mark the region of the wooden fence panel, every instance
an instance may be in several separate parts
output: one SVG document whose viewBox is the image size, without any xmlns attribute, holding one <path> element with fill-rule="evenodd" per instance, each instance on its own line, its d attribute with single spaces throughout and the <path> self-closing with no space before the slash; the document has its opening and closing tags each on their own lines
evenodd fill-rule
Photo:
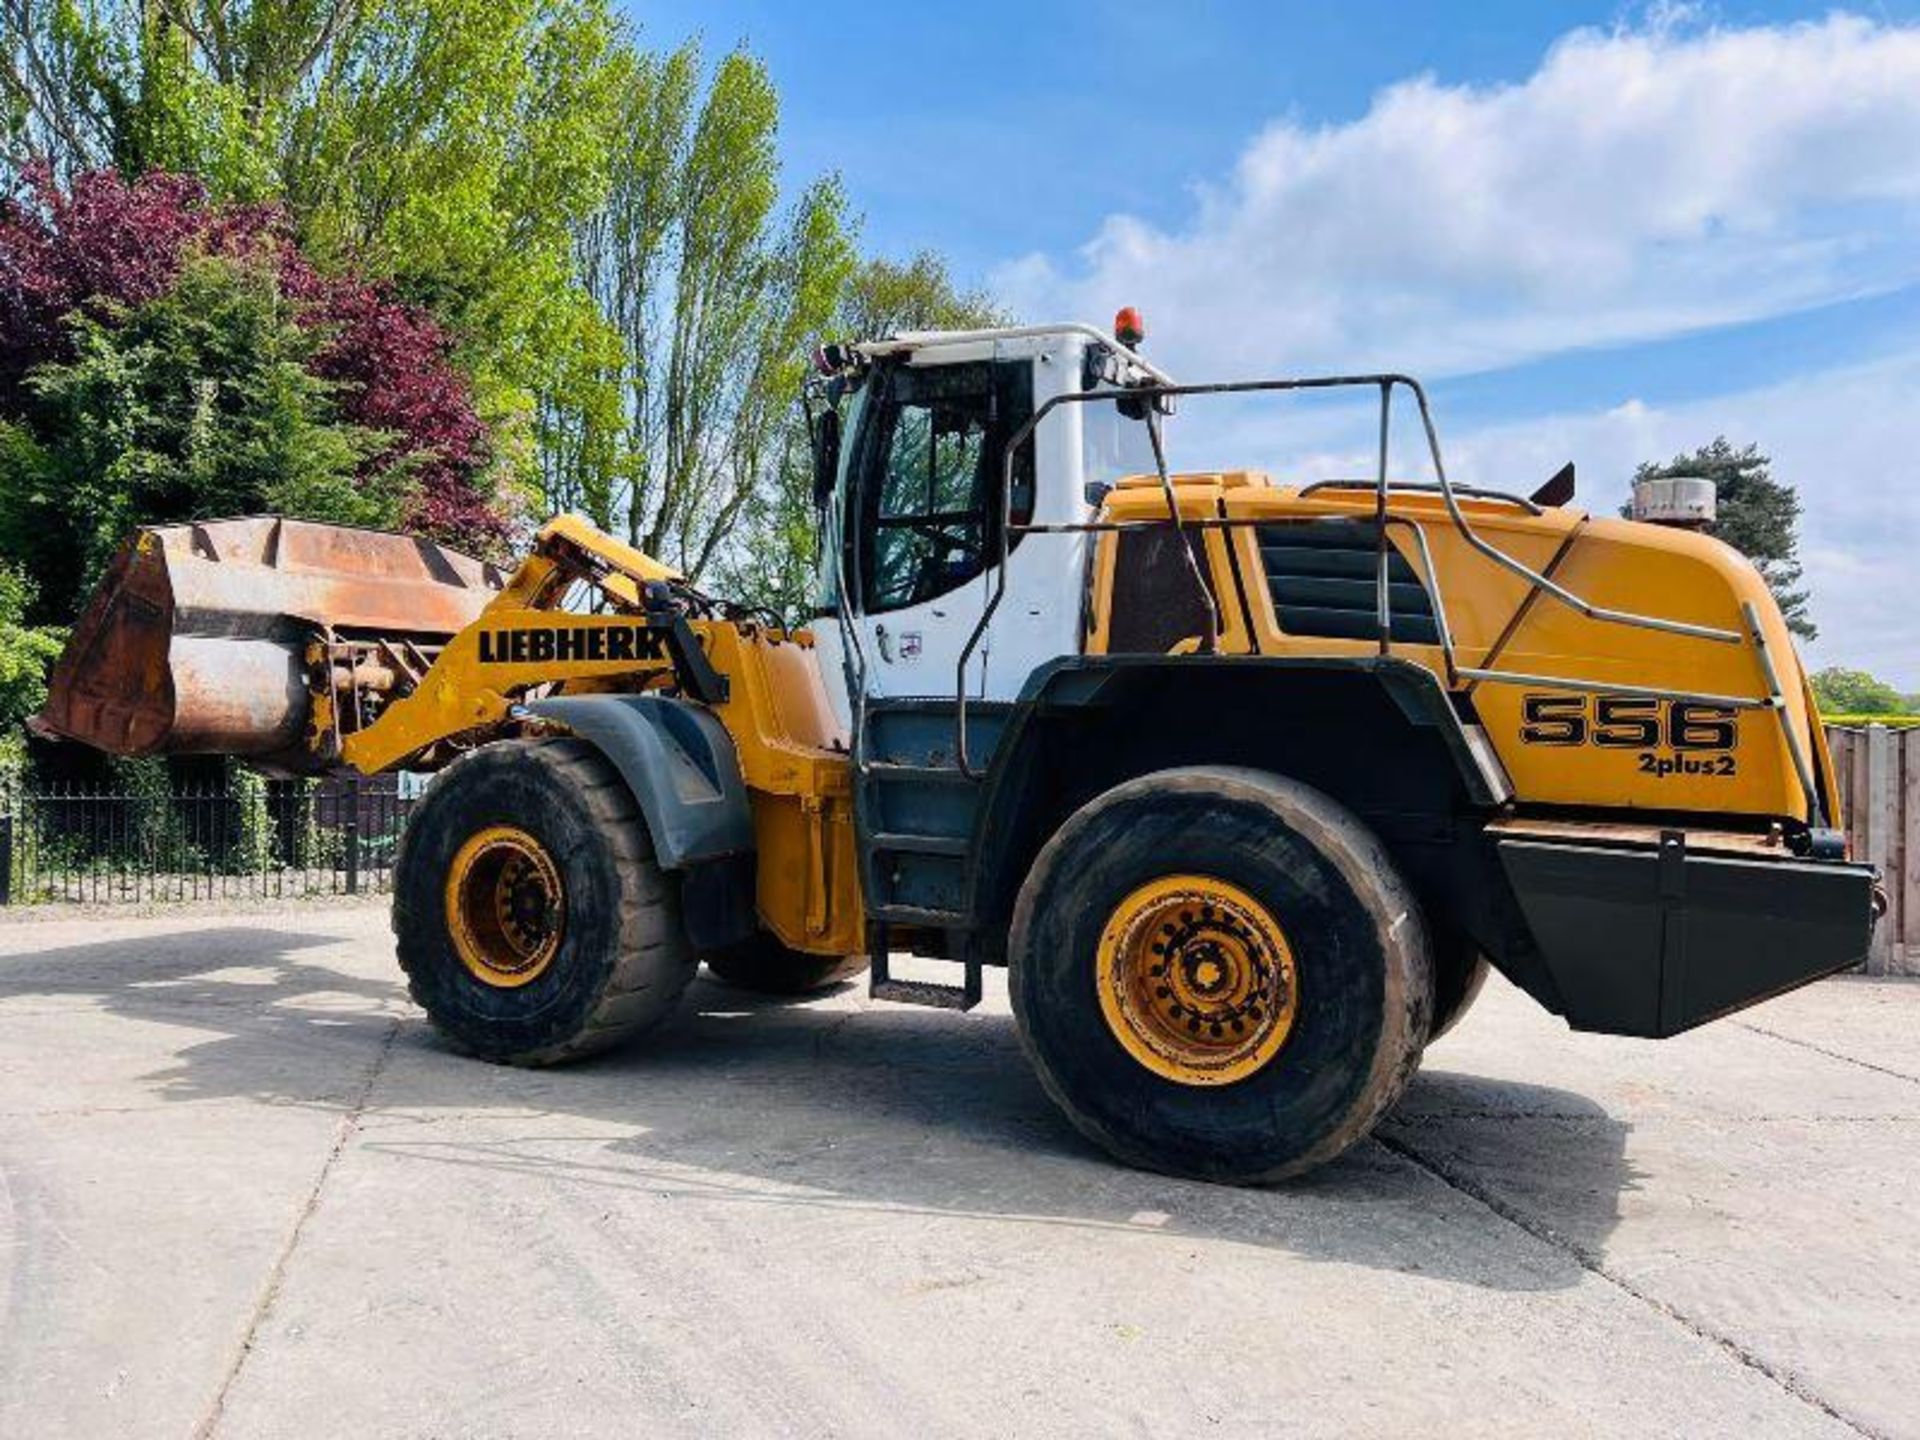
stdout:
<svg viewBox="0 0 1920 1440">
<path fill-rule="evenodd" d="M 1890 906 L 1877 928 L 1867 967 L 1868 974 L 1920 974 L 1920 727 L 1896 729 L 1876 725 L 1863 728 L 1831 728 L 1828 732 L 1845 818 L 1850 854 L 1881 867 Z"/>
</svg>

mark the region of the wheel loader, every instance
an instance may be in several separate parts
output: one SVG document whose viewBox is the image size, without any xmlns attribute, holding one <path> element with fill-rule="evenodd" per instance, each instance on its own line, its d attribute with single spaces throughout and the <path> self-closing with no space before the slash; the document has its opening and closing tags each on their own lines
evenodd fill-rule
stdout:
<svg viewBox="0 0 1920 1440">
<path fill-rule="evenodd" d="M 1667 1037 L 1862 960 L 1876 915 L 1876 874 L 1845 856 L 1833 769 L 1790 632 L 1755 567 L 1713 537 L 1577 509 L 1567 471 L 1530 496 L 1450 483 L 1424 390 L 1400 374 L 1182 386 L 1144 357 L 1134 316 L 1112 332 L 1076 324 L 901 335 L 820 350 L 808 404 L 822 552 L 816 615 L 798 629 L 705 594 L 668 566 L 568 515 L 547 524 L 511 575 L 429 542 L 267 517 L 146 529 L 121 552 L 58 665 L 40 728 L 125 754 L 228 752 L 281 773 L 435 771 L 395 857 L 392 925 L 413 996 L 453 1046 L 494 1062 L 551 1065 L 630 1041 L 668 1018 L 700 963 L 739 987 L 805 995 L 869 968 L 876 998 L 967 1009 L 987 967 L 1005 966 L 1018 1033 L 1042 1084 L 1077 1128 L 1125 1163 L 1222 1182 L 1274 1181 L 1327 1161 L 1366 1134 L 1403 1093 L 1429 1041 L 1460 1019 L 1491 966 L 1576 1030 Z M 1302 483 L 1247 470 L 1180 471 L 1167 464 L 1167 417 L 1227 394 L 1241 404 L 1335 394 L 1379 412 L 1379 451 L 1367 474 Z M 1399 478 L 1388 443 L 1395 413 L 1420 433 L 1423 481 Z M 901 955 L 950 963 L 949 983 L 899 976 Z"/>
</svg>

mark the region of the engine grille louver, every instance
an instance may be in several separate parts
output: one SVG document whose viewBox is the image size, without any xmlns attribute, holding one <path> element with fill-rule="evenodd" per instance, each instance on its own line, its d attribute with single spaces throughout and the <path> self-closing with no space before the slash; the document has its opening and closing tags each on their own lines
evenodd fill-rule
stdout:
<svg viewBox="0 0 1920 1440">
<path fill-rule="evenodd" d="M 1378 527 L 1369 520 L 1326 519 L 1258 527 L 1257 536 L 1278 626 L 1288 635 L 1363 640 L 1378 639 L 1377 593 Z M 1391 618 L 1390 638 L 1399 643 L 1438 644 L 1439 636 L 1430 594 L 1399 550 L 1388 547 L 1388 575 Z"/>
</svg>

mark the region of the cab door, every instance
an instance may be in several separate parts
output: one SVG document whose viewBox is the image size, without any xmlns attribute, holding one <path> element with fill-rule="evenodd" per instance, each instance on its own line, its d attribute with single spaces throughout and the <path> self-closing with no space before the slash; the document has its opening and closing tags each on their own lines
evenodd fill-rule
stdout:
<svg viewBox="0 0 1920 1440">
<path fill-rule="evenodd" d="M 895 365 L 874 375 L 849 457 L 841 526 L 846 539 L 842 570 L 850 592 L 841 600 L 865 661 L 864 689 L 868 697 L 954 697 L 960 657 L 982 616 L 993 584 L 992 564 L 998 551 L 1006 441 L 1032 412 L 1031 365 L 1024 361 L 971 360 L 930 366 Z M 1017 524 L 1032 515 L 1033 471 L 1029 450 L 1014 463 L 1012 513 Z M 992 641 L 989 633 L 969 656 L 965 687 L 970 697 L 983 695 Z"/>
</svg>

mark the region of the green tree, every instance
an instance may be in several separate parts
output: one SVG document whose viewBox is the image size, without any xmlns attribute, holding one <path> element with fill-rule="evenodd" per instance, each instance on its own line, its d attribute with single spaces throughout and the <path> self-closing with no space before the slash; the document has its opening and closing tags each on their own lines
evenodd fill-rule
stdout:
<svg viewBox="0 0 1920 1440">
<path fill-rule="evenodd" d="M 722 568 L 727 594 L 795 621 L 811 612 L 817 577 L 820 518 L 814 507 L 811 457 L 805 425 L 796 403 L 790 402 L 779 440 L 777 464 L 753 494 L 743 518 L 738 543 L 731 547 Z M 933 251 L 922 251 L 903 263 L 881 258 L 866 259 L 853 270 L 821 335 L 826 339 L 865 340 L 911 330 L 980 328 L 1011 323 L 1011 317 L 983 291 L 957 289 L 944 260 Z"/>
<path fill-rule="evenodd" d="M 853 340 L 875 339 L 899 332 L 919 330 L 959 330 L 1012 324 L 1012 317 L 983 290 L 962 290 L 955 285 L 945 259 L 932 250 L 922 250 L 903 263 L 877 257 L 864 261 L 850 277 L 832 321 L 833 336 Z"/>
<path fill-rule="evenodd" d="M 619 128 L 631 141 L 616 156 L 608 203 L 579 229 L 578 262 L 589 289 L 625 346 L 611 379 L 623 397 L 619 419 L 612 431 L 577 430 L 548 484 L 553 508 L 582 507 L 593 519 L 698 578 L 714 562 L 773 466 L 804 371 L 804 345 L 828 318 L 852 263 L 843 195 L 832 177 L 808 186 L 784 212 L 779 205 L 778 102 L 764 66 L 741 51 L 725 56 L 702 91 L 700 55 L 692 45 L 637 65 L 627 87 Z"/>
<path fill-rule="evenodd" d="M 342 423 L 336 415 L 334 387 L 305 366 L 322 337 L 296 323 L 271 274 L 253 265 L 203 257 L 187 264 L 175 288 L 155 300 L 104 317 L 75 311 L 73 359 L 41 366 L 28 378 L 34 407 L 25 424 L 0 425 L 0 549 L 42 577 L 41 610 L 53 615 L 73 615 L 126 533 L 139 524 L 268 510 L 308 518 L 381 526 L 396 524 L 404 493 L 404 471 L 378 472 L 371 483 L 356 477 L 362 461 L 388 442 L 384 433 Z"/>
<path fill-rule="evenodd" d="M 1904 715 L 1917 713 L 1909 697 L 1903 695 L 1890 684 L 1865 671 L 1838 667 L 1829 667 L 1816 672 L 1810 679 L 1818 705 L 1824 713 L 1839 715 Z"/>
<path fill-rule="evenodd" d="M 603 0 L 0 0 L 0 137 L 13 167 L 44 160 L 60 175 L 110 163 L 132 176 L 163 167 L 205 178 L 217 199 L 272 200 L 286 205 L 298 243 L 324 266 L 356 268 L 433 311 L 455 336 L 501 466 L 548 510 L 578 509 L 696 574 L 721 566 L 739 532 L 787 483 L 804 349 L 818 333 L 959 324 L 992 311 L 982 296 L 957 293 L 935 256 L 868 266 L 853 289 L 859 309 L 835 311 L 854 261 L 844 195 L 831 176 L 804 187 L 791 205 L 780 205 L 777 96 L 762 64 L 737 51 L 706 73 L 697 48 L 643 55 Z"/>
<path fill-rule="evenodd" d="M 603 0 L 0 0 L 0 99 L 12 163 L 44 159 L 64 174 L 109 163 L 131 176 L 162 168 L 200 176 L 220 199 L 276 199 L 288 206 L 301 244 L 323 264 L 349 263 L 393 283 L 402 299 L 429 307 L 455 334 L 504 465 L 529 487 L 538 481 L 537 447 L 546 423 L 607 423 L 616 398 L 602 379 L 618 345 L 573 277 L 570 236 L 603 198 L 634 54 Z"/>
<path fill-rule="evenodd" d="M 46 700 L 45 676 L 64 643 L 64 632 L 55 628 L 27 624 L 27 616 L 35 600 L 32 583 L 14 566 L 0 561 L 0 780 L 19 766 L 22 722 L 39 710 Z"/>
<path fill-rule="evenodd" d="M 1717 493 L 1717 517 L 1709 532 L 1749 557 L 1763 576 L 1791 630 L 1804 639 L 1813 640 L 1818 632 L 1807 611 L 1809 592 L 1800 586 L 1803 572 L 1798 559 L 1798 524 L 1802 506 L 1794 486 L 1773 478 L 1770 459 L 1753 444 L 1737 449 L 1723 436 L 1692 453 L 1680 455 L 1667 464 L 1642 463 L 1637 470 L 1635 480 L 1688 476 L 1711 479 Z"/>
</svg>

